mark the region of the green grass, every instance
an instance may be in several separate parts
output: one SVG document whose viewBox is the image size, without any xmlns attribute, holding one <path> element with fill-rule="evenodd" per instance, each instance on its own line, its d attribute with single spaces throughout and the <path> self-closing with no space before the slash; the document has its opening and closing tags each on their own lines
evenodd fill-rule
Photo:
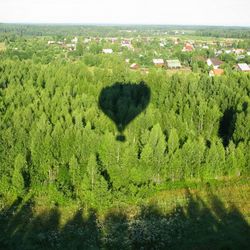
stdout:
<svg viewBox="0 0 250 250">
<path fill-rule="evenodd" d="M 250 233 L 250 213 L 250 187 L 247 179 L 236 179 L 238 180 L 195 182 L 180 182 L 166 184 L 165 188 L 161 187 L 153 192 L 139 204 L 124 204 L 119 206 L 115 205 L 104 211 L 98 211 L 84 204 L 68 203 L 63 206 L 53 205 L 44 205 L 32 196 L 25 199 L 17 199 L 11 204 L 2 208 L 0 215 L 0 249 L 124 249 L 247 249 Z"/>
<path fill-rule="evenodd" d="M 0 43 L 0 52 L 3 51 L 7 50 L 6 49 L 5 43 L 1 42 Z"/>
</svg>

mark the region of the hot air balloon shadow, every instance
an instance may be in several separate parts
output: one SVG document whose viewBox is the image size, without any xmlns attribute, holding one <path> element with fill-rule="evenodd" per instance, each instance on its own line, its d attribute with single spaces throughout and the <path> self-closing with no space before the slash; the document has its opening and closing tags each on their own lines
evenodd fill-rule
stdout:
<svg viewBox="0 0 250 250">
<path fill-rule="evenodd" d="M 136 117 L 143 111 L 145 110 L 149 103 L 151 94 L 150 88 L 143 82 L 138 84 L 128 83 L 116 83 L 110 86 L 103 88 L 99 96 L 99 107 L 116 125 L 119 135 L 115 138 L 119 141 L 125 141 L 126 139 L 123 133 L 127 125 Z"/>
</svg>

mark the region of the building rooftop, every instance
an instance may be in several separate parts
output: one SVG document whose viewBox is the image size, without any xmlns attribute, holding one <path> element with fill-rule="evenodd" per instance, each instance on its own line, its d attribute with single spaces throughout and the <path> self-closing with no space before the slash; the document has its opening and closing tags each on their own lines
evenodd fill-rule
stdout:
<svg viewBox="0 0 250 250">
<path fill-rule="evenodd" d="M 164 64 L 164 60 L 162 59 L 153 59 L 153 63 L 156 64 Z"/>
<path fill-rule="evenodd" d="M 102 51 L 104 52 L 102 53 L 109 54 L 113 53 L 113 50 L 111 49 L 103 49 Z"/>
<path fill-rule="evenodd" d="M 223 62 L 217 58 L 211 58 L 207 59 L 210 60 L 214 66 L 223 64 Z"/>
<path fill-rule="evenodd" d="M 176 68 L 181 67 L 181 64 L 179 60 L 167 60 L 166 63 L 167 61 L 167 66 L 170 68 Z"/>
<path fill-rule="evenodd" d="M 250 68 L 248 64 L 244 63 L 241 63 L 237 64 L 238 68 L 242 71 L 250 71 Z"/>
<path fill-rule="evenodd" d="M 213 69 L 214 74 L 217 75 L 222 75 L 224 72 L 224 70 L 222 69 Z"/>
</svg>

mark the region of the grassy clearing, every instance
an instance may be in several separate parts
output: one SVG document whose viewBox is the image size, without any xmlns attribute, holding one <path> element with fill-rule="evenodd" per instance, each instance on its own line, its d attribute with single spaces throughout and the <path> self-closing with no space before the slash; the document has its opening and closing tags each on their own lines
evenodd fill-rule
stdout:
<svg viewBox="0 0 250 250">
<path fill-rule="evenodd" d="M 237 209 L 244 217 L 250 223 L 250 186 L 246 183 L 233 182 L 225 183 L 224 184 L 218 183 L 210 186 L 209 184 L 202 186 L 196 185 L 196 187 L 189 187 L 177 189 L 172 190 L 162 191 L 156 194 L 148 200 L 148 204 L 154 204 L 160 208 L 163 212 L 168 212 L 174 209 L 179 206 L 184 207 L 188 205 L 190 201 L 190 197 L 199 197 L 211 212 L 214 212 L 212 204 L 214 200 L 210 197 L 215 197 L 219 199 L 226 213 L 233 207 Z"/>
<path fill-rule="evenodd" d="M 104 212 L 100 213 L 92 208 L 71 204 L 61 207 L 56 205 L 49 207 L 42 206 L 38 201 L 26 199 L 26 201 L 18 199 L 9 206 L 2 209 L 0 215 L 0 229 L 2 233 L 0 237 L 0 245 L 6 249 L 142 249 L 188 249 L 247 249 L 250 232 L 249 224 L 250 220 L 250 187 L 247 180 L 238 180 L 199 184 L 180 184 L 172 189 L 157 191 L 138 205 L 125 205 L 115 206 Z"/>
<path fill-rule="evenodd" d="M 3 51 L 7 50 L 6 49 L 5 43 L 1 42 L 0 43 L 0 52 Z"/>
</svg>

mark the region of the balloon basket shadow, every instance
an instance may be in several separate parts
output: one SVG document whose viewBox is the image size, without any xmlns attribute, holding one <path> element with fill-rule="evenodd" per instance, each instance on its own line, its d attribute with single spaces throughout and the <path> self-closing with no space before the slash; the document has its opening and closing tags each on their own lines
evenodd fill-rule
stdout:
<svg viewBox="0 0 250 250">
<path fill-rule="evenodd" d="M 126 137 L 124 135 L 120 134 L 121 135 L 117 135 L 116 140 L 121 142 L 125 142 L 126 141 Z"/>
</svg>

